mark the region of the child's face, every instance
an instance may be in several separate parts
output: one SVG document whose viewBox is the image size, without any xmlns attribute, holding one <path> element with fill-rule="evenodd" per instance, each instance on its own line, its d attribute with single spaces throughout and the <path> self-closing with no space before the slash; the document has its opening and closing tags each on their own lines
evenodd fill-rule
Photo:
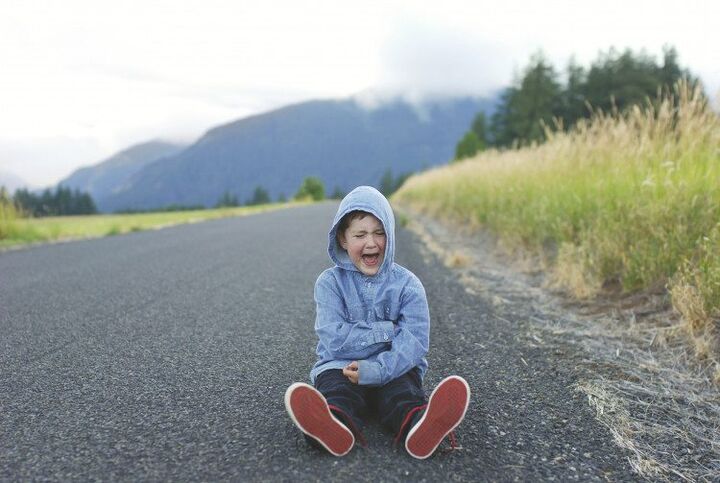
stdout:
<svg viewBox="0 0 720 483">
<path fill-rule="evenodd" d="M 374 215 L 368 214 L 363 218 L 352 220 L 347 228 L 344 232 L 339 234 L 340 244 L 347 252 L 352 262 L 359 271 L 368 276 L 376 275 L 383 263 L 386 245 L 386 235 L 382 224 Z"/>
</svg>

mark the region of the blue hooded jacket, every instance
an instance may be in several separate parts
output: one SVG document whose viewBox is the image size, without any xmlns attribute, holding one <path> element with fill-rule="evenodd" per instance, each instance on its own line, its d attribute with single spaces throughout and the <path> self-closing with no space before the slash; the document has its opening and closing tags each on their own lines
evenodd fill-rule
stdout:
<svg viewBox="0 0 720 483">
<path fill-rule="evenodd" d="M 320 339 L 316 350 L 318 359 L 310 374 L 313 384 L 318 374 L 329 369 L 341 369 L 353 361 L 359 361 L 359 384 L 372 386 L 383 385 L 418 366 L 422 378 L 427 370 L 426 355 L 429 343 L 429 314 L 426 296 L 422 283 L 412 272 L 394 262 L 395 238 L 395 225 L 393 212 L 387 199 L 377 190 L 368 186 L 360 186 L 347 195 L 341 202 L 328 235 L 328 254 L 336 266 L 324 271 L 317 279 L 314 292 L 316 307 L 315 331 Z M 381 221 L 386 234 L 386 248 L 383 262 L 377 274 L 367 277 L 355 267 L 346 251 L 339 245 L 336 235 L 340 221 L 348 213 L 355 210 L 369 212 Z"/>
</svg>

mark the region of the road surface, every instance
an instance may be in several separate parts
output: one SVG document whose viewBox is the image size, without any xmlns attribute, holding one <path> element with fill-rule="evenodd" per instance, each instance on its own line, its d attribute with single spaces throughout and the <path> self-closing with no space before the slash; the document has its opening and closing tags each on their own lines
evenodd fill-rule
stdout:
<svg viewBox="0 0 720 483">
<path fill-rule="evenodd" d="M 514 335 L 515 325 L 494 317 L 491 307 L 466 292 L 439 261 L 424 262 L 414 235 L 399 228 L 396 261 L 414 271 L 425 284 L 432 316 L 430 368 L 425 381 L 428 391 L 447 374 L 462 374 L 470 383 L 473 399 L 465 421 L 457 431 L 462 450 L 441 453 L 421 462 L 392 447 L 392 437 L 371 420 L 366 431 L 369 448 L 355 448 L 346 458 L 334 458 L 308 446 L 285 413 L 282 394 L 291 382 L 306 381 L 315 356 L 313 285 L 318 274 L 327 267 L 326 234 L 337 205 L 329 203 L 113 237 L 42 246 L 0 253 L 0 480 L 265 480 L 441 481 L 634 480 L 626 453 L 613 444 L 611 433 L 597 422 L 583 395 L 574 390 L 573 362 L 556 353 L 523 347 Z"/>
</svg>

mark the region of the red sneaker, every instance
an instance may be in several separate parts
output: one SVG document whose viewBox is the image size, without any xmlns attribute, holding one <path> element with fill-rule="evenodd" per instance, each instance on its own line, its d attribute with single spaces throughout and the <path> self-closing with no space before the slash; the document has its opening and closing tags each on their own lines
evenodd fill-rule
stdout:
<svg viewBox="0 0 720 483">
<path fill-rule="evenodd" d="M 470 387 L 462 377 L 456 376 L 449 376 L 440 382 L 431 394 L 425 413 L 415 426 L 408 433 L 405 443 L 406 449 L 411 456 L 420 459 L 428 458 L 448 435 L 458 426 L 465 416 L 469 404 L 470 394 Z"/>
<path fill-rule="evenodd" d="M 316 440 L 334 456 L 343 456 L 351 450 L 355 442 L 355 438 L 352 432 L 332 414 L 323 395 L 310 385 L 303 383 L 294 383 L 285 392 L 285 406 L 292 420 L 301 431 Z"/>
</svg>

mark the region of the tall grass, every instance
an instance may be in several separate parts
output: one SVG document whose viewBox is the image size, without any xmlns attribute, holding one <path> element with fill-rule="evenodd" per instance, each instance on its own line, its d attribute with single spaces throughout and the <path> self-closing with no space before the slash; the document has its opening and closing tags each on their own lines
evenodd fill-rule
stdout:
<svg viewBox="0 0 720 483">
<path fill-rule="evenodd" d="M 0 240 L 9 236 L 15 229 L 14 221 L 17 219 L 17 214 L 14 205 L 2 197 L 0 197 Z"/>
<path fill-rule="evenodd" d="M 603 287 L 616 286 L 627 292 L 669 286 L 676 309 L 696 321 L 689 325 L 694 333 L 710 331 L 720 316 L 720 131 L 720 121 L 700 92 L 683 83 L 677 85 L 673 94 L 624 113 L 596 113 L 590 121 L 581 122 L 569 132 L 547 130 L 548 142 L 510 151 L 487 150 L 473 159 L 413 176 L 392 199 L 428 213 L 478 225 L 495 232 L 502 242 L 512 248 L 530 249 L 548 259 L 555 281 L 576 295 L 583 298 L 599 293 Z"/>
<path fill-rule="evenodd" d="M 0 192 L 0 244 L 3 240 L 14 239 L 21 239 L 24 235 L 23 230 L 19 224 L 18 220 L 21 218 L 21 213 L 14 204 L 13 202 L 3 195 L 4 193 Z"/>
</svg>

